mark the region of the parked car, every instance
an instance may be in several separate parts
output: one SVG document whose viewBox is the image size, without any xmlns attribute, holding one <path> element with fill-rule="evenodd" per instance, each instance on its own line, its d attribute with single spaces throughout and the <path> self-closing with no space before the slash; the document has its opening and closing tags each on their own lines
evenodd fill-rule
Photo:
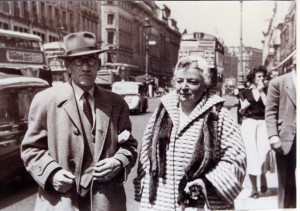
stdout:
<svg viewBox="0 0 300 211">
<path fill-rule="evenodd" d="M 144 84 L 140 82 L 122 81 L 118 82 L 113 83 L 112 88 L 112 92 L 119 94 L 119 95 L 123 96 L 129 107 L 130 111 L 132 111 L 136 113 L 143 113 L 147 111 L 148 107 L 147 90 L 147 86 Z"/>
<path fill-rule="evenodd" d="M 0 183 L 21 173 L 25 168 L 20 156 L 20 145 L 25 133 L 27 129 L 29 107 L 33 98 L 36 93 L 48 87 L 49 87 L 48 82 L 38 78 L 15 75 L 11 75 L 3 73 L 0 73 Z"/>
</svg>

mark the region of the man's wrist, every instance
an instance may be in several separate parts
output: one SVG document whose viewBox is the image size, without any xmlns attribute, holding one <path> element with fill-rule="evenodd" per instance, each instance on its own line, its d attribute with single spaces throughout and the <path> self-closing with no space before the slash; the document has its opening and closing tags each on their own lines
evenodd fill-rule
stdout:
<svg viewBox="0 0 300 211">
<path fill-rule="evenodd" d="M 123 166 L 124 168 L 123 163 L 120 159 L 114 158 L 116 160 L 120 163 L 120 168 L 123 168 Z"/>
</svg>

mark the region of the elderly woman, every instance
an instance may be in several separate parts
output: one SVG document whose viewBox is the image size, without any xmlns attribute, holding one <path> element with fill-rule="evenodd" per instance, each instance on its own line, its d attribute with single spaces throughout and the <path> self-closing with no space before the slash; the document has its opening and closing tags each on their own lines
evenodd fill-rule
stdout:
<svg viewBox="0 0 300 211">
<path fill-rule="evenodd" d="M 134 182 L 135 186 L 135 199 L 140 202 L 140 210 L 157 210 L 161 211 L 182 210 L 188 207 L 196 208 L 225 209 L 233 209 L 235 199 L 241 190 L 246 168 L 246 154 L 240 133 L 237 125 L 230 116 L 227 109 L 222 106 L 225 100 L 214 94 L 211 88 L 211 73 L 205 60 L 199 57 L 189 56 L 181 59 L 176 66 L 173 81 L 176 90 L 162 97 L 160 104 L 153 114 L 146 127 L 143 140 L 139 161 L 137 177 Z"/>
<path fill-rule="evenodd" d="M 271 154 L 269 154 L 270 150 L 270 146 L 268 140 L 265 120 L 264 119 L 266 99 L 266 95 L 267 87 L 265 86 L 265 82 L 267 71 L 264 66 L 256 66 L 250 70 L 247 76 L 247 80 L 250 82 L 250 86 L 240 93 L 239 99 L 240 103 L 240 107 L 239 112 L 243 117 L 241 128 L 242 136 L 245 144 L 247 156 L 247 174 L 249 174 L 250 179 L 252 187 L 252 191 L 250 197 L 255 198 L 259 197 L 257 185 L 257 176 L 260 176 L 261 184 L 261 192 L 264 193 L 267 191 L 267 183 L 265 174 L 270 167 L 268 159 Z"/>
</svg>

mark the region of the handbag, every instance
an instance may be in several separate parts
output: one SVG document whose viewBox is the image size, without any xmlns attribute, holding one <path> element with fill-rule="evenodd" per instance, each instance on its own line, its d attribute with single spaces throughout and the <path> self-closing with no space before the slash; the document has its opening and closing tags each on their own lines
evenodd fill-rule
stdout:
<svg viewBox="0 0 300 211">
<path fill-rule="evenodd" d="M 267 170 L 271 171 L 269 172 L 271 173 L 275 173 L 276 169 L 275 171 L 276 167 L 275 169 L 276 164 L 274 163 L 276 163 L 275 158 L 275 154 L 274 150 L 271 149 L 271 151 L 270 149 L 267 155 L 266 162 L 267 166 Z"/>
</svg>

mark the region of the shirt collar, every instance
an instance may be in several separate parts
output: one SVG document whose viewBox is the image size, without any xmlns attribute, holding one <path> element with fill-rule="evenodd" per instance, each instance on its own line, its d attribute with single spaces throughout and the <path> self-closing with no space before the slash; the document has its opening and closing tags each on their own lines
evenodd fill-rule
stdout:
<svg viewBox="0 0 300 211">
<path fill-rule="evenodd" d="M 83 95 L 84 91 L 72 81 L 72 85 L 74 89 L 75 95 L 77 99 L 81 99 L 82 95 Z M 90 97 L 92 97 L 93 99 L 94 93 L 94 89 L 95 91 L 94 85 L 90 90 L 86 91 L 89 93 Z"/>
</svg>

